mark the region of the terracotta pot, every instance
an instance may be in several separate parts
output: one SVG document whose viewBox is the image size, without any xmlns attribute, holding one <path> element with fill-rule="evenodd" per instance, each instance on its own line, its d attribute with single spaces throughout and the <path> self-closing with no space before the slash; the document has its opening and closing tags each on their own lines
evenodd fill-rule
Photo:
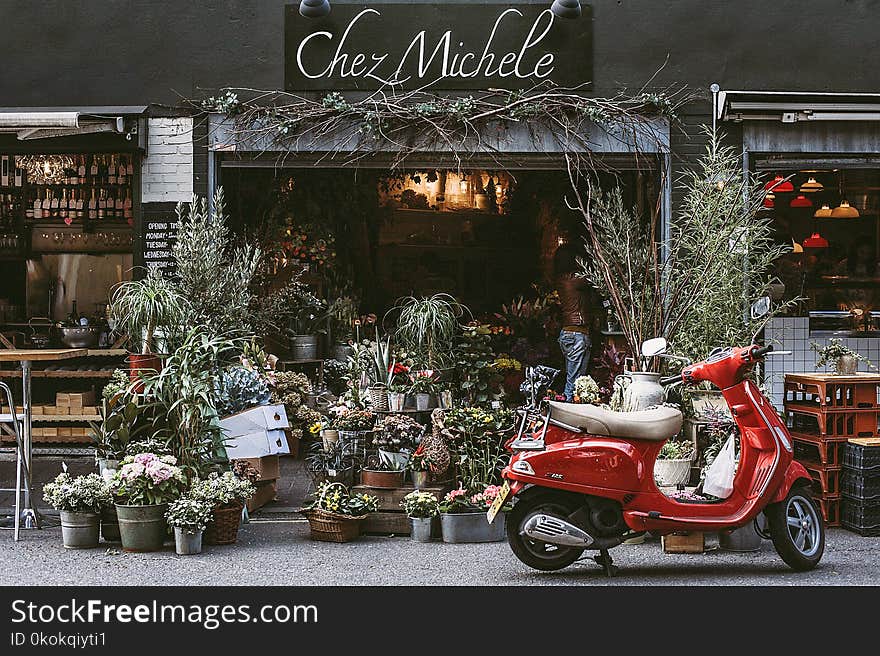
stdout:
<svg viewBox="0 0 880 656">
<path fill-rule="evenodd" d="M 381 471 L 364 469 L 361 473 L 361 485 L 369 487 L 384 489 L 392 489 L 402 487 L 404 479 L 405 471 Z"/>
<path fill-rule="evenodd" d="M 161 371 L 162 367 L 162 360 L 157 354 L 131 354 L 127 357 L 129 368 L 129 376 L 132 383 L 134 383 L 134 391 L 137 393 L 143 393 L 143 383 L 141 379 L 141 372 L 147 372 L 149 373 Z"/>
</svg>

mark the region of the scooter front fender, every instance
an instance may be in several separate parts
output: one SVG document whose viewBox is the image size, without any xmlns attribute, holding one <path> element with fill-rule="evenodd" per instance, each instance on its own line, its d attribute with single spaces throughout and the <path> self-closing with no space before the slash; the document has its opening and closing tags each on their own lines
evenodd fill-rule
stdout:
<svg viewBox="0 0 880 656">
<path fill-rule="evenodd" d="M 809 473 L 801 463 L 792 459 L 786 471 L 783 479 L 770 503 L 777 503 L 783 501 L 787 496 L 792 487 L 800 481 L 810 484 L 812 480 Z"/>
</svg>

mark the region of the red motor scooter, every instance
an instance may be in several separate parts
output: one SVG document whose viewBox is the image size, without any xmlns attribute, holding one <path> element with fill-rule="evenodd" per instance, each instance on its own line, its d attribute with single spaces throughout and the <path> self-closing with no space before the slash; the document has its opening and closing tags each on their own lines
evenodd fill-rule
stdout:
<svg viewBox="0 0 880 656">
<path fill-rule="evenodd" d="M 745 526 L 764 511 L 771 540 L 782 559 L 796 571 L 814 569 L 823 555 L 825 536 L 822 516 L 810 493 L 810 475 L 793 457 L 792 439 L 772 406 L 746 374 L 772 351 L 772 346 L 753 346 L 717 349 L 704 361 L 685 367 L 680 374 L 660 381 L 664 384 L 710 382 L 721 389 L 740 434 L 740 455 L 731 495 L 723 500 L 691 502 L 666 496 L 656 486 L 652 470 L 662 445 L 679 432 L 683 417 L 677 408 L 662 406 L 636 412 L 613 412 L 593 405 L 535 401 L 541 394 L 532 388 L 532 402 L 521 408 L 518 435 L 507 444 L 513 455 L 503 473 L 506 483 L 487 516 L 491 522 L 506 500 L 517 499 L 505 522 L 510 546 L 517 557 L 532 568 L 548 571 L 563 569 L 580 558 L 586 549 L 601 552 L 594 558 L 610 577 L 615 570 L 608 549 L 647 531 L 663 535 L 678 531 L 718 531 Z M 665 339 L 650 342 L 665 347 Z"/>
</svg>

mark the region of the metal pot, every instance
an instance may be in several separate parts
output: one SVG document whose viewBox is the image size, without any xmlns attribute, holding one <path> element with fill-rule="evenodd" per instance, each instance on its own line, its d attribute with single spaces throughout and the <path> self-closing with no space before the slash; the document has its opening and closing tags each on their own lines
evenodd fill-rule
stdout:
<svg viewBox="0 0 880 656">
<path fill-rule="evenodd" d="M 414 488 L 418 489 L 428 487 L 430 480 L 430 471 L 412 471 L 411 474 Z"/>
<path fill-rule="evenodd" d="M 430 394 L 424 393 L 416 393 L 415 395 L 416 409 L 420 411 L 425 411 L 429 409 L 430 403 Z"/>
<path fill-rule="evenodd" d="M 836 375 L 852 375 L 856 374 L 858 364 L 858 360 L 853 356 L 847 354 L 836 359 L 834 367 Z"/>
<path fill-rule="evenodd" d="M 414 541 L 419 542 L 426 543 L 431 541 L 433 518 L 410 518 L 411 526 L 411 537 Z"/>
<path fill-rule="evenodd" d="M 79 326 L 77 327 L 64 327 L 60 328 L 60 341 L 66 346 L 70 348 L 96 348 L 101 332 L 100 328 L 91 326 Z"/>
<path fill-rule="evenodd" d="M 116 504 L 122 546 L 125 551 L 142 552 L 158 551 L 162 549 L 167 530 L 164 514 L 168 504 L 145 505 L 141 506 Z"/>
<path fill-rule="evenodd" d="M 293 335 L 290 339 L 290 346 L 291 354 L 294 360 L 316 360 L 319 356 L 319 339 L 318 335 Z"/>
<path fill-rule="evenodd" d="M 203 531 L 190 532 L 179 527 L 174 527 L 175 541 L 175 550 L 178 555 L 193 555 L 202 553 L 202 541 Z"/>
<path fill-rule="evenodd" d="M 63 546 L 68 549 L 84 549 L 98 547 L 100 526 L 100 516 L 96 513 L 88 513 L 60 511 Z"/>
<path fill-rule="evenodd" d="M 472 513 L 441 513 L 442 537 L 444 543 L 469 543 L 500 542 L 504 540 L 506 535 L 505 528 L 505 516 L 500 512 L 492 524 L 488 523 L 486 513 L 482 512 Z"/>
</svg>

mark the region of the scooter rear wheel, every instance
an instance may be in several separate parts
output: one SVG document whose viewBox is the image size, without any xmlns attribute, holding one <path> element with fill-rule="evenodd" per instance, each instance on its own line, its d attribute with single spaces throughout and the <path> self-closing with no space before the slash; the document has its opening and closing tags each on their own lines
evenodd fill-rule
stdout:
<svg viewBox="0 0 880 656">
<path fill-rule="evenodd" d="M 566 519 L 579 508 L 579 504 L 576 498 L 564 493 L 547 491 L 519 500 L 507 515 L 506 526 L 509 545 L 518 559 L 531 568 L 543 571 L 557 571 L 570 565 L 581 557 L 583 549 L 554 545 L 533 540 L 521 534 L 527 520 L 535 514 L 542 513 Z"/>
<path fill-rule="evenodd" d="M 825 528 L 821 513 L 816 503 L 812 498 L 808 489 L 803 487 L 793 487 L 784 501 L 768 506 L 765 511 L 773 544 L 781 558 L 795 571 L 807 571 L 813 569 L 819 562 L 823 554 L 825 542 Z"/>
</svg>

